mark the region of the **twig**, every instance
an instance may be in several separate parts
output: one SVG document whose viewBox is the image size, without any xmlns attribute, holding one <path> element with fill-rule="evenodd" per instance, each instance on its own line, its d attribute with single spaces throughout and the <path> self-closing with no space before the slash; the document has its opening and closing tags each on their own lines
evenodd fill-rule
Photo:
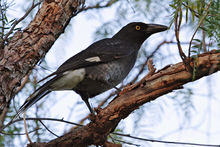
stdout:
<svg viewBox="0 0 220 147">
<path fill-rule="evenodd" d="M 216 147 L 220 147 L 220 145 L 216 145 L 206 144 L 190 143 L 185 142 L 181 142 L 167 141 L 157 140 L 153 139 L 149 139 L 143 138 L 132 136 L 128 134 L 115 133 L 111 133 L 113 134 L 122 136 L 131 138 L 139 140 L 148 141 L 153 142 L 164 143 L 168 144 L 166 143 L 173 144 L 177 144 L 186 145 L 197 146 L 201 146 Z"/>
<path fill-rule="evenodd" d="M 50 130 L 41 120 L 39 120 L 41 124 L 45 127 L 45 129 L 55 136 L 57 137 L 61 137 L 57 135 Z"/>
<path fill-rule="evenodd" d="M 114 140 L 125 144 L 136 146 L 142 146 L 140 145 L 129 142 L 117 139 L 114 138 Z"/>
<path fill-rule="evenodd" d="M 3 39 L 4 41 L 3 35 L 4 37 L 4 30 L 5 26 L 4 15 L 3 7 L 1 3 L 1 0 L 0 2 L 0 12 L 1 16 L 0 17 L 2 20 L 1 19 L 2 23 L 1 21 L 2 25 L 1 30 L 0 43 L 0 49 L 3 49 L 4 42 Z M 7 6 L 4 7 L 6 7 L 5 10 L 6 11 Z"/>
<path fill-rule="evenodd" d="M 155 73 L 156 69 L 153 64 L 153 60 L 151 57 L 147 62 L 148 69 L 149 71 L 147 75 L 143 78 L 141 78 L 143 79 L 136 84 L 137 85 L 143 84 L 146 79 L 150 77 Z"/>
<path fill-rule="evenodd" d="M 194 12 L 195 15 L 198 19 L 199 17 L 199 13 L 194 10 L 186 4 L 184 3 L 182 3 L 182 5 L 188 8 L 189 8 L 190 11 Z M 213 16 L 218 16 L 218 14 L 214 15 L 213 13 L 213 15 L 207 15 L 212 17 Z M 207 21 L 211 23 L 211 22 L 207 20 Z"/>
<path fill-rule="evenodd" d="M 34 4 L 34 1 L 36 0 L 33 0 L 32 5 L 24 15 L 19 19 L 15 21 L 13 25 L 9 31 L 5 36 L 3 42 L 7 40 L 9 35 L 13 32 L 14 28 L 23 20 L 25 19 L 34 8 L 40 4 L 42 4 L 40 3 L 44 0 L 40 0 L 38 3 Z"/>
<path fill-rule="evenodd" d="M 183 51 L 181 45 L 179 38 L 180 23 L 181 18 L 180 20 L 179 16 L 177 12 L 177 14 L 175 20 L 175 32 L 177 43 L 178 48 L 180 56 L 183 62 L 185 63 L 186 56 Z M 179 13 L 181 13 L 181 7 L 179 10 Z M 178 18 L 179 18 L 179 22 L 178 23 Z"/>
<path fill-rule="evenodd" d="M 210 0 L 210 1 L 205 9 L 206 13 L 205 14 L 200 20 L 198 25 L 193 35 L 192 36 L 191 40 L 190 40 L 188 52 L 188 57 L 190 57 L 191 48 L 192 42 L 195 36 L 195 35 L 200 27 L 202 23 L 208 14 L 209 11 L 208 10 L 212 2 L 212 0 Z"/>
<path fill-rule="evenodd" d="M 26 120 L 43 120 L 56 121 L 70 124 L 80 126 L 84 126 L 82 125 L 68 121 L 67 121 L 63 119 L 48 118 L 26 118 Z M 1 128 L 0 133 L 1 133 L 3 129 L 7 127 L 16 122 L 24 120 L 21 118 L 18 119 L 14 120 L 11 121 L 3 127 Z"/>
<path fill-rule="evenodd" d="M 16 89 L 16 93 L 18 93 L 25 85 L 28 81 L 29 77 L 32 72 L 30 72 L 24 77 L 23 81 L 22 81 L 20 86 Z"/>
<path fill-rule="evenodd" d="M 23 115 L 23 119 L 24 123 L 25 133 L 27 138 L 30 143 L 31 145 L 32 143 L 32 142 L 29 136 L 27 129 L 26 118 L 25 120 L 26 111 L 24 111 Z"/>
<path fill-rule="evenodd" d="M 22 133 L 7 133 L 2 131 L 1 134 L 8 135 L 26 135 L 26 132 Z M 33 130 L 28 132 L 28 134 L 35 132 L 37 130 L 42 129 L 40 128 L 36 129 Z"/>
<path fill-rule="evenodd" d="M 190 11 L 194 12 L 196 17 L 200 17 L 199 16 L 198 12 L 197 12 L 187 5 L 188 4 L 183 3 L 181 4 L 187 8 L 189 8 Z"/>
<path fill-rule="evenodd" d="M 181 16 L 181 8 L 179 8 L 179 12 L 177 12 L 177 14 L 175 20 L 175 34 L 177 42 L 178 50 L 179 50 L 179 54 L 185 66 L 185 67 L 187 70 L 187 72 L 188 70 L 191 74 L 193 70 L 189 63 L 190 58 L 187 58 L 187 57 L 183 51 L 183 49 L 182 49 L 179 37 L 180 28 L 181 22 L 181 17 L 180 19 L 179 17 L 179 13 L 180 13 Z M 179 22 L 178 19 L 178 17 L 179 18 Z"/>
<path fill-rule="evenodd" d="M 84 8 L 83 10 L 86 11 L 87 10 L 101 8 L 105 8 L 110 6 L 116 2 L 118 1 L 116 0 L 110 0 L 104 5 L 100 5 L 101 2 L 100 2 L 93 6 L 89 6 Z"/>
<path fill-rule="evenodd" d="M 0 2 L 0 9 L 2 22 L 1 34 L 1 38 L 3 41 L 4 31 L 4 27 L 5 23 L 4 18 L 4 13 L 2 9 L 3 5 L 2 7 Z"/>
<path fill-rule="evenodd" d="M 129 0 L 127 0 L 127 2 L 130 6 L 134 14 L 136 13 L 134 12 L 136 12 L 134 8 L 131 4 Z"/>
</svg>

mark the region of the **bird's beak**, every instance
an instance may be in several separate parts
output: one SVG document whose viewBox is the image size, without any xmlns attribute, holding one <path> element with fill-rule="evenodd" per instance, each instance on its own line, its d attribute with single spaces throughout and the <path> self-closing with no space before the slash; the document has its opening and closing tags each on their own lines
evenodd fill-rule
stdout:
<svg viewBox="0 0 220 147">
<path fill-rule="evenodd" d="M 164 31 L 168 29 L 168 27 L 163 25 L 155 24 L 148 24 L 148 26 L 145 31 L 150 34 L 154 34 L 155 33 Z"/>
</svg>

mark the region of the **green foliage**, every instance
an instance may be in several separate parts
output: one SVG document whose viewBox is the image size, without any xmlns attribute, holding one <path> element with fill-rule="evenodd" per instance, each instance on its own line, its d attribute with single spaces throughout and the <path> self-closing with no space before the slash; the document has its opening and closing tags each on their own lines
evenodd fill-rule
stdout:
<svg viewBox="0 0 220 147">
<path fill-rule="evenodd" d="M 197 39 L 193 39 L 193 40 L 195 44 L 193 45 L 191 51 L 190 49 L 191 53 L 192 56 L 191 56 L 193 59 L 193 72 L 192 81 L 194 81 L 196 79 L 197 69 L 198 56 L 200 53 L 202 49 L 203 42 L 201 40 Z"/>
<path fill-rule="evenodd" d="M 204 26 L 203 28 L 208 35 L 208 37 L 212 40 L 217 43 L 218 48 L 220 48 L 220 0 L 214 0 L 210 6 L 209 13 L 209 15 L 207 17 L 204 22 Z"/>
<path fill-rule="evenodd" d="M 185 18 L 186 24 L 188 21 L 195 22 L 195 17 L 200 18 L 204 13 L 204 12 L 206 4 L 204 0 L 191 0 L 193 1 L 187 0 L 173 0 L 171 4 L 170 3 L 170 7 L 174 9 L 174 13 L 173 11 L 174 17 L 173 17 L 174 19 L 177 14 L 179 10 L 180 12 L 185 14 Z M 189 21 L 189 15 L 191 15 L 190 19 Z M 182 17 L 183 15 L 180 16 L 182 20 Z"/>
<path fill-rule="evenodd" d="M 209 1 L 203 0 L 195 0 L 191 1 L 187 0 L 174 0 L 170 5 L 170 6 L 173 10 L 173 20 L 171 21 L 171 25 L 172 25 L 178 14 L 180 21 L 178 21 L 178 25 L 180 26 L 183 18 L 184 19 L 186 23 L 190 23 L 197 24 L 195 25 L 201 29 L 199 30 L 204 32 L 201 36 L 201 39 L 193 39 L 192 37 L 194 45 L 192 47 L 189 51 L 191 52 L 192 58 L 194 58 L 193 75 L 192 81 L 193 80 L 195 80 L 197 71 L 197 58 L 200 53 L 202 50 L 206 51 L 206 40 L 205 40 L 207 37 L 214 42 L 213 46 L 218 45 L 216 46 L 220 47 L 220 1 L 218 0 Z M 182 13 L 185 13 L 185 16 L 183 17 Z M 190 19 L 189 21 L 189 15 L 191 15 Z M 209 43 L 209 47 L 211 46 Z"/>
<path fill-rule="evenodd" d="M 210 1 L 202 0 L 191 0 L 193 1 L 185 0 L 173 0 L 170 6 L 173 10 L 172 16 L 173 18 L 171 21 L 170 25 L 172 25 L 178 13 L 180 13 L 180 16 L 179 16 L 181 20 L 179 25 L 181 25 L 181 24 L 183 17 L 186 23 L 190 23 L 199 24 L 200 20 L 203 19 L 204 14 L 206 13 L 205 11 L 208 11 L 208 15 L 207 16 L 202 23 L 202 24 L 200 27 L 200 31 L 203 30 L 205 31 L 208 38 L 214 42 L 213 46 L 214 45 L 218 45 L 216 46 L 220 47 L 220 0 L 214 0 Z M 206 9 L 209 4 L 210 3 L 209 9 L 207 10 Z M 181 15 L 184 14 L 186 15 Z"/>
<path fill-rule="evenodd" d="M 0 135 L 0 146 L 14 146 L 13 142 L 16 137 L 17 136 L 12 134 L 17 134 L 17 133 L 19 134 L 21 132 L 22 128 L 20 125 L 16 124 L 17 125 L 11 125 L 4 129 L 4 131 L 5 135 Z M 12 111 L 15 111 L 11 109 L 13 109 L 13 107 L 9 107 L 8 114 L 5 118 L 5 119 L 8 123 L 13 117 L 14 112 Z"/>
<path fill-rule="evenodd" d="M 7 2 L 7 0 L 0 0 L 0 47 L 2 43 L 4 44 L 8 43 L 6 42 L 7 40 L 9 35 L 20 28 L 16 28 L 11 30 L 10 34 L 6 34 L 9 33 L 10 30 L 14 23 L 15 23 L 16 19 L 14 18 L 10 20 L 8 19 L 7 15 L 7 11 L 10 7 L 12 4 L 13 3 L 9 4 Z M 7 38 L 4 37 L 7 36 Z"/>
<path fill-rule="evenodd" d="M 109 135 L 111 136 L 108 136 L 108 140 L 118 144 L 121 144 L 120 140 L 124 140 L 123 139 L 121 136 L 113 134 Z M 122 129 L 116 128 L 114 131 L 114 133 L 123 133 L 123 130 Z"/>
</svg>

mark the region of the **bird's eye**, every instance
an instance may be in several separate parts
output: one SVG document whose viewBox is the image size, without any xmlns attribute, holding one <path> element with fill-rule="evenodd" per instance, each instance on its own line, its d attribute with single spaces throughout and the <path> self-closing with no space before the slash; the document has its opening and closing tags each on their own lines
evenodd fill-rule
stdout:
<svg viewBox="0 0 220 147">
<path fill-rule="evenodd" d="M 142 28 L 140 26 L 136 26 L 136 30 L 140 30 Z"/>
</svg>

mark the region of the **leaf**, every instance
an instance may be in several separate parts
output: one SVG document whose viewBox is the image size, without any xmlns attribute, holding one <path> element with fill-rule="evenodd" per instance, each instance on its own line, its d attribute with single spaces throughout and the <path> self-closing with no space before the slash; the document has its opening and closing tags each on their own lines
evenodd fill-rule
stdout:
<svg viewBox="0 0 220 147">
<path fill-rule="evenodd" d="M 200 0 L 196 0 L 197 10 L 198 13 L 201 14 L 201 4 L 200 6 L 201 2 Z"/>
<path fill-rule="evenodd" d="M 174 4 L 170 4 L 169 6 L 175 9 L 177 8 Z"/>
<path fill-rule="evenodd" d="M 215 53 L 220 53 L 220 50 L 215 50 Z M 220 56 L 220 55 L 218 56 L 219 58 Z"/>
<path fill-rule="evenodd" d="M 192 50 L 189 52 L 193 53 L 197 53 L 197 51 L 196 50 Z"/>
<path fill-rule="evenodd" d="M 186 8 L 186 24 L 188 21 L 188 12 L 189 8 L 187 6 Z"/>
<path fill-rule="evenodd" d="M 191 11 L 192 16 L 192 20 L 194 23 L 195 19 L 195 12 L 193 11 Z"/>
<path fill-rule="evenodd" d="M 200 43 L 202 42 L 202 41 L 198 39 L 194 39 L 192 40 Z"/>
<path fill-rule="evenodd" d="M 6 14 L 4 14 L 4 19 L 7 24 L 8 22 L 8 20 Z"/>
<path fill-rule="evenodd" d="M 191 11 L 192 19 L 193 23 L 195 20 L 195 13 L 194 9 L 195 11 L 195 7 L 194 3 L 191 3 L 191 9 L 194 11 Z"/>
<path fill-rule="evenodd" d="M 196 78 L 197 70 L 197 66 L 198 58 L 195 58 L 193 64 L 193 71 L 192 80 L 193 82 Z"/>
<path fill-rule="evenodd" d="M 0 27 L 1 28 L 6 29 L 10 29 L 10 27 Z"/>
<path fill-rule="evenodd" d="M 8 22 L 13 24 L 13 22 L 17 19 L 15 18 L 11 20 Z"/>
</svg>

